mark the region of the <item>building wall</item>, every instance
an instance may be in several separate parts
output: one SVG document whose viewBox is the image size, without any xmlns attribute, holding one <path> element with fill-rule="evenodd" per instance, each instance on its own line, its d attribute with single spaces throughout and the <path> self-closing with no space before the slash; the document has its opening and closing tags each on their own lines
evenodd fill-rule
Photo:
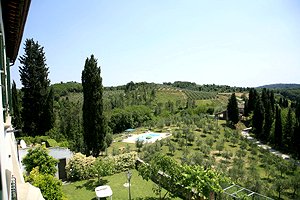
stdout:
<svg viewBox="0 0 300 200">
<path fill-rule="evenodd" d="M 5 141 L 5 137 L 6 137 L 4 124 L 3 111 L 3 98 L 2 100 L 3 87 L 0 87 L 0 138 L 0 162 L 1 174 L 2 194 L 2 199 L 5 200 L 9 198 L 10 194 L 10 190 L 9 186 L 10 184 L 10 180 L 7 180 L 6 175 L 7 177 L 7 170 L 12 171 L 12 166 L 10 165 L 11 161 L 11 157 L 8 156 L 11 155 L 10 149 L 7 145 Z M 5 55 L 5 50 L 4 45 L 5 47 L 4 34 L 4 28 L 2 14 L 2 7 L 0 4 L 0 32 L 2 35 L 1 39 L 2 39 L 0 47 L 0 51 L 3 52 L 4 57 Z M 1 83 L 6 80 L 3 80 L 3 76 L 0 76 L 0 83 Z M 3 62 L 6 66 L 6 61 L 4 58 Z M 5 68 L 5 65 L 1 67 Z"/>
<path fill-rule="evenodd" d="M 67 148 L 55 147 L 51 147 L 47 149 L 49 150 L 49 155 L 53 157 L 58 160 L 62 159 L 66 159 L 67 162 L 73 155 L 73 153 Z M 28 150 L 31 148 L 19 148 L 19 152 L 20 164 L 21 162 L 28 152 Z M 58 173 L 59 175 L 58 169 L 58 165 L 56 166 L 57 170 L 57 173 L 54 175 L 58 178 L 59 177 Z M 21 168 L 24 173 L 25 171 L 25 167 L 22 163 L 21 165 Z"/>
</svg>

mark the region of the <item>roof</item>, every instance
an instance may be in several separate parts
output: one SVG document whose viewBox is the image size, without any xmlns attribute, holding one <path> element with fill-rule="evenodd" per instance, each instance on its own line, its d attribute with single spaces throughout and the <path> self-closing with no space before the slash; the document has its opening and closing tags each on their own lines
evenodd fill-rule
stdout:
<svg viewBox="0 0 300 200">
<path fill-rule="evenodd" d="M 26 21 L 31 1 L 32 0 L 3 0 L 1 1 L 2 7 L 2 11 L 4 27 L 5 36 L 6 52 L 7 57 L 10 58 L 10 62 L 14 63 L 17 57 L 19 49 L 23 34 L 24 28 Z"/>
</svg>

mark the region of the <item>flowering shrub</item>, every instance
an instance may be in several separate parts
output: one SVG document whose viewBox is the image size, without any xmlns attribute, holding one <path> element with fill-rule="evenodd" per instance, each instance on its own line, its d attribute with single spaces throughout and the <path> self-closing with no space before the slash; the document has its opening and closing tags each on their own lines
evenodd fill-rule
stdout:
<svg viewBox="0 0 300 200">
<path fill-rule="evenodd" d="M 129 152 L 131 153 L 126 153 L 115 156 L 109 156 L 105 158 L 95 158 L 91 156 L 87 157 L 81 153 L 77 153 L 71 158 L 67 164 L 66 168 L 67 174 L 68 179 L 74 181 L 78 180 L 82 180 L 96 177 L 97 175 L 100 181 L 101 176 L 104 176 L 125 171 L 134 168 L 137 156 L 137 152 Z"/>
<path fill-rule="evenodd" d="M 84 155 L 80 153 L 76 153 L 68 162 L 66 166 L 67 175 L 68 179 L 72 180 L 73 181 L 78 180 L 82 180 L 94 177 L 93 168 L 93 163 L 95 162 L 95 158 L 91 156 L 87 157 Z"/>
<path fill-rule="evenodd" d="M 93 166 L 94 173 L 98 178 L 98 182 L 101 183 L 101 178 L 105 176 L 112 175 L 114 171 L 114 164 L 111 158 L 110 160 L 109 157 L 103 158 L 98 157 L 94 163 Z"/>
<path fill-rule="evenodd" d="M 112 160 L 114 164 L 114 173 L 116 173 L 126 171 L 135 167 L 136 157 L 137 159 L 137 153 L 135 152 L 131 152 L 129 153 L 121 154 L 116 156 L 108 157 Z"/>
</svg>

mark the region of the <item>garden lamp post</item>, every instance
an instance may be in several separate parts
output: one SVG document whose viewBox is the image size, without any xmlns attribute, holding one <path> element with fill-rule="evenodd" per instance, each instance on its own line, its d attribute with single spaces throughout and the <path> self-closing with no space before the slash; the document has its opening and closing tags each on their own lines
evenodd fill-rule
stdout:
<svg viewBox="0 0 300 200">
<path fill-rule="evenodd" d="M 129 194 L 129 200 L 131 200 L 131 195 L 130 186 L 131 186 L 130 182 L 132 174 L 129 170 L 128 170 L 126 174 L 127 176 L 128 183 L 128 187 L 129 191 L 128 190 Z"/>
</svg>

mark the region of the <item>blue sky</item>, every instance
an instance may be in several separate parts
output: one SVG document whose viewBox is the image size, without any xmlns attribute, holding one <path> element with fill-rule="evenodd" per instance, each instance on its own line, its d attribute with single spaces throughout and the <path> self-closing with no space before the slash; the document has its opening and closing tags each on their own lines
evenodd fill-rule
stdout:
<svg viewBox="0 0 300 200">
<path fill-rule="evenodd" d="M 101 74 L 104 86 L 113 86 L 125 84 L 131 81 L 138 82 L 144 81 L 157 83 L 179 81 L 189 81 L 201 84 L 218 84 L 234 86 L 253 87 L 273 83 L 300 83 L 300 0 L 240 0 L 230 1 L 214 0 L 210 1 L 190 0 L 126 0 L 89 0 L 85 1 L 73 0 L 32 0 L 30 9 L 26 24 L 19 55 L 23 55 L 24 42 L 26 38 L 32 38 L 44 47 L 51 83 L 74 81 L 81 82 L 81 75 L 86 57 L 94 54 L 101 68 Z M 12 77 L 21 88 L 18 69 L 20 64 L 16 62 L 12 69 Z"/>
</svg>

